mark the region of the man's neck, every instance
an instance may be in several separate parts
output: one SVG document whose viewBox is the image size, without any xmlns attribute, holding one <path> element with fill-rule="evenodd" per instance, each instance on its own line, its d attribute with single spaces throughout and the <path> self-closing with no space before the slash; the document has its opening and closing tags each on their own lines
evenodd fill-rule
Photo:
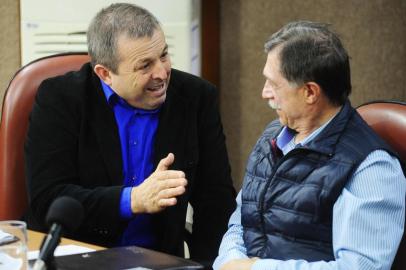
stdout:
<svg viewBox="0 0 406 270">
<path fill-rule="evenodd" d="M 337 114 L 341 110 L 341 106 L 328 106 L 319 110 L 315 110 L 307 115 L 298 125 L 299 126 L 293 129 L 297 132 L 294 139 L 296 144 L 301 142 L 303 140 L 319 127 L 320 127 L 328 121 Z"/>
</svg>

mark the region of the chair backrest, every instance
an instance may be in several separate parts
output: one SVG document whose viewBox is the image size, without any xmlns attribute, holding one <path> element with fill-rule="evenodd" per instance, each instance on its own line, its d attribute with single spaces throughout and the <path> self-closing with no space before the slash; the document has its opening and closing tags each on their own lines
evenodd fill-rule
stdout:
<svg viewBox="0 0 406 270">
<path fill-rule="evenodd" d="M 40 84 L 44 79 L 60 75 L 73 70 L 78 70 L 84 63 L 89 62 L 90 59 L 87 53 L 72 53 L 55 55 L 39 59 L 26 65 L 15 74 L 6 91 L 3 102 L 0 130 L 0 220 L 11 219 L 18 219 L 22 217 L 28 205 L 28 198 L 26 188 L 24 165 L 24 144 L 27 131 L 29 117 L 37 90 Z"/>
<path fill-rule="evenodd" d="M 358 107 L 357 110 L 368 124 L 374 129 L 376 133 L 390 145 L 400 156 L 403 161 L 406 161 L 406 102 L 392 101 L 377 101 L 364 104 Z"/>
<path fill-rule="evenodd" d="M 374 101 L 362 105 L 357 108 L 357 110 L 365 121 L 372 127 L 379 136 L 383 139 L 396 151 L 403 162 L 406 162 L 406 103 L 397 101 Z M 405 236 L 404 234 L 394 262 L 391 270 L 402 270 L 406 269 L 406 247 Z"/>
</svg>

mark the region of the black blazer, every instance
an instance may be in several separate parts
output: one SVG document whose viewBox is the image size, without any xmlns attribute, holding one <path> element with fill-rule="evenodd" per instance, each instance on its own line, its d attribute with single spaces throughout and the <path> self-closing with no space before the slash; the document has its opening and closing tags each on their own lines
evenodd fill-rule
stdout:
<svg viewBox="0 0 406 270">
<path fill-rule="evenodd" d="M 39 88 L 30 118 L 30 123 L 25 147 L 27 180 L 30 199 L 29 227 L 38 229 L 44 226 L 45 215 L 50 204 L 56 197 L 66 195 L 77 199 L 83 204 L 86 214 L 84 222 L 76 233 L 70 236 L 76 239 L 106 246 L 113 246 L 127 224 L 119 217 L 119 204 L 123 182 L 121 150 L 120 141 L 113 111 L 109 106 L 102 90 L 99 78 L 94 73 L 90 65 L 86 64 L 77 72 L 72 72 L 44 81 Z M 230 175 L 230 169 L 218 107 L 217 91 L 214 86 L 195 76 L 173 69 L 167 93 L 167 98 L 161 110 L 154 148 L 154 166 L 170 152 L 174 153 L 175 161 L 171 169 L 181 170 L 185 172 L 188 182 L 186 193 L 178 199 L 177 205 L 169 208 L 155 216 L 159 237 L 159 244 L 156 249 L 183 257 L 183 241 L 185 237 L 185 218 L 188 200 L 192 205 L 194 210 L 193 232 L 189 240 L 191 258 L 200 261 L 205 260 L 212 261 L 216 256 L 221 238 L 226 229 L 228 219 L 235 207 L 235 193 Z"/>
</svg>

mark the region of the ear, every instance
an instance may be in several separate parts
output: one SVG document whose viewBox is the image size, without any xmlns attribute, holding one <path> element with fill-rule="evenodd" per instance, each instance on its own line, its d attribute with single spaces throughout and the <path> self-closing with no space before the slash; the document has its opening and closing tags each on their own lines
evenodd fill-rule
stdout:
<svg viewBox="0 0 406 270">
<path fill-rule="evenodd" d="M 94 68 L 94 71 L 99 78 L 105 83 L 110 86 L 111 86 L 112 83 L 111 72 L 109 69 L 104 66 L 100 64 L 96 64 Z"/>
<path fill-rule="evenodd" d="M 313 82 L 308 82 L 304 84 L 304 95 L 305 101 L 309 104 L 313 104 L 317 102 L 319 100 L 322 93 L 320 92 L 322 91 L 321 88 L 317 83 Z"/>
</svg>

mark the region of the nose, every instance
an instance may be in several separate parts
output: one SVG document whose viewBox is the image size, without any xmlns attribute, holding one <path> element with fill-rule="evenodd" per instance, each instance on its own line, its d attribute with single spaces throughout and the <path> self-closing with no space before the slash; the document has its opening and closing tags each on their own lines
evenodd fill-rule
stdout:
<svg viewBox="0 0 406 270">
<path fill-rule="evenodd" d="M 165 80 L 167 79 L 170 67 L 167 67 L 166 63 L 160 62 L 162 61 L 157 61 L 157 62 L 154 67 L 154 69 L 152 73 L 152 78 L 155 79 Z"/>
<path fill-rule="evenodd" d="M 266 81 L 263 88 L 262 93 L 262 98 L 265 99 L 274 99 L 274 96 L 271 85 L 270 84 L 268 81 Z"/>
</svg>

